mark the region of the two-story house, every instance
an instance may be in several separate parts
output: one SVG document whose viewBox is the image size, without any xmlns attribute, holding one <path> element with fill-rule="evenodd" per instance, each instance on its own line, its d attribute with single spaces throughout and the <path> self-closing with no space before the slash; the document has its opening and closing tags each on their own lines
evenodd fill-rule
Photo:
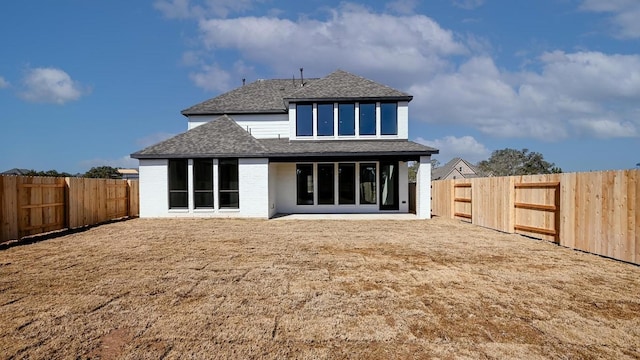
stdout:
<svg viewBox="0 0 640 360">
<path fill-rule="evenodd" d="M 437 150 L 408 140 L 408 124 L 410 95 L 342 70 L 338 70 L 321 79 L 258 80 L 181 111 L 188 120 L 188 131 L 132 154 L 139 161 L 140 217 L 253 217 L 270 218 L 279 213 L 405 213 L 409 212 L 408 161 L 419 161 L 416 203 L 416 213 L 419 218 L 430 218 L 430 201 L 431 157 Z"/>
</svg>

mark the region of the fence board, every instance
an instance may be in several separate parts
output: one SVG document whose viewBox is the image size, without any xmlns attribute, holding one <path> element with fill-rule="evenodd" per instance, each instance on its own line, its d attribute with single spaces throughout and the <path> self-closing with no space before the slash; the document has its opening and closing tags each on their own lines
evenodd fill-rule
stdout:
<svg viewBox="0 0 640 360">
<path fill-rule="evenodd" d="M 538 175 L 432 181 L 432 210 L 434 215 L 456 218 L 455 213 L 464 213 L 464 206 L 471 206 L 472 223 L 478 225 L 512 233 L 516 232 L 538 238 L 555 241 L 564 246 L 634 263 L 640 264 L 640 175 L 640 170 L 623 170 L 617 171 Z M 471 188 L 455 186 L 464 183 L 471 183 Z M 471 202 L 461 199 L 471 198 Z"/>
<path fill-rule="evenodd" d="M 129 216 L 137 216 L 139 211 L 138 188 L 138 180 L 128 180 L 73 178 L 6 176 L 0 176 L 0 243 L 26 236 L 68 228 L 74 228 L 101 223 L 114 219 Z"/>
</svg>

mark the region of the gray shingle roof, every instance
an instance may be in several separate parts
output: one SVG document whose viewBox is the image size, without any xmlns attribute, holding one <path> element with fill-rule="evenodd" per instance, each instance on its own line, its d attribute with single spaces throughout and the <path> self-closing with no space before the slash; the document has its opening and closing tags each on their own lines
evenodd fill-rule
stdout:
<svg viewBox="0 0 640 360">
<path fill-rule="evenodd" d="M 320 79 L 305 79 L 305 85 L 301 87 L 300 80 L 284 79 L 259 80 L 185 109 L 181 113 L 186 116 L 195 115 L 211 115 L 261 113 L 287 113 L 287 101 L 348 100 L 401 100 L 410 101 L 413 96 L 387 86 L 342 70 L 338 70 Z"/>
<path fill-rule="evenodd" d="M 313 141 L 289 141 L 289 139 L 263 139 L 258 140 L 269 149 L 269 158 L 288 157 L 332 157 L 355 156 L 378 156 L 401 155 L 413 156 L 428 155 L 439 152 L 438 150 L 407 140 L 335 140 Z"/>
<path fill-rule="evenodd" d="M 302 158 L 372 156 L 408 156 L 412 157 L 435 154 L 439 150 L 406 140 L 337 140 L 315 141 L 289 141 L 289 139 L 256 139 L 238 125 L 229 117 L 225 115 L 164 141 L 130 155 L 134 158 L 143 159 L 166 158 L 237 157 Z"/>
<path fill-rule="evenodd" d="M 333 100 L 364 99 L 376 99 L 403 100 L 410 101 L 413 97 L 408 94 L 359 76 L 350 73 L 342 70 L 337 70 L 327 76 L 309 84 L 304 86 L 285 98 L 285 100 L 294 101 L 329 99 Z"/>
<path fill-rule="evenodd" d="M 228 116 L 224 115 L 216 119 L 132 154 L 132 158 L 164 158 L 229 157 L 253 157 L 266 154 L 267 150 L 259 141 L 243 129 Z"/>
<path fill-rule="evenodd" d="M 301 88 L 300 80 L 286 79 L 272 79 L 268 80 L 258 80 L 188 108 L 181 112 L 184 116 L 193 115 L 212 115 L 251 113 L 286 113 L 287 111 L 283 98 Z M 310 84 L 318 79 L 305 79 L 305 84 Z"/>
</svg>

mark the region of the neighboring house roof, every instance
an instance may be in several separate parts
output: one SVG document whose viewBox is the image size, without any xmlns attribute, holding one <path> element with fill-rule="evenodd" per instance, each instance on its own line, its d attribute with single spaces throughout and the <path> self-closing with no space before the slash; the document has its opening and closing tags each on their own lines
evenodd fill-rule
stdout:
<svg viewBox="0 0 640 360">
<path fill-rule="evenodd" d="M 258 80 L 254 82 L 240 87 L 216 97 L 190 107 L 181 112 L 184 116 L 195 115 L 214 115 L 231 114 L 254 113 L 286 113 L 288 109 L 285 104 L 283 98 L 301 88 L 301 84 L 300 80 L 288 79 L 270 79 L 266 80 Z M 305 79 L 305 87 L 312 83 L 318 79 Z"/>
<path fill-rule="evenodd" d="M 26 174 L 31 171 L 28 169 L 24 169 L 14 168 L 0 173 L 0 175 L 14 175 L 21 176 L 26 175 Z"/>
<path fill-rule="evenodd" d="M 338 70 L 323 78 L 302 87 L 293 93 L 285 97 L 285 101 L 310 101 L 323 99 L 340 100 L 365 99 L 374 100 L 403 100 L 410 101 L 413 96 L 354 74 L 342 70 Z"/>
<path fill-rule="evenodd" d="M 457 170 L 457 166 L 459 162 L 463 162 L 475 173 L 471 174 L 467 174 L 461 173 L 464 178 L 473 178 L 482 176 L 479 170 L 476 166 L 465 160 L 461 158 L 457 157 L 448 162 L 443 166 L 432 169 L 432 180 L 445 179 L 448 175 Z"/>
<path fill-rule="evenodd" d="M 289 139 L 257 139 L 247 132 L 228 116 L 225 115 L 169 139 L 130 155 L 134 158 L 143 159 L 168 158 L 228 157 L 311 158 L 354 156 L 398 156 L 415 157 L 435 154 L 439 150 L 406 140 L 342 140 L 320 141 L 289 141 Z"/>
<path fill-rule="evenodd" d="M 139 175 L 139 173 L 137 169 L 130 169 L 118 168 L 120 169 L 116 169 L 119 174 L 124 175 Z"/>
</svg>

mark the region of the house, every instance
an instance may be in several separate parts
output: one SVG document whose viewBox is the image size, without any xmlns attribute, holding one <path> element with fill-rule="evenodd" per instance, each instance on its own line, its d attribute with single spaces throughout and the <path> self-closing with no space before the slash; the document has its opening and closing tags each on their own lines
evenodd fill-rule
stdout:
<svg viewBox="0 0 640 360">
<path fill-rule="evenodd" d="M 433 169 L 431 178 L 434 180 L 443 180 L 454 179 L 471 178 L 480 177 L 484 176 L 477 167 L 473 165 L 469 162 L 463 159 L 456 157 L 451 160 L 443 166 L 439 167 Z"/>
<path fill-rule="evenodd" d="M 183 110 L 182 114 L 187 118 L 187 131 L 130 155 L 139 160 L 140 194 L 140 217 L 249 217 L 270 218 L 279 213 L 409 213 L 408 161 L 420 162 L 416 200 L 416 213 L 419 218 L 430 218 L 430 199 L 431 157 L 437 150 L 408 140 L 408 110 L 412 95 L 338 69 L 325 77 L 317 79 L 258 80 Z"/>
<path fill-rule="evenodd" d="M 32 171 L 28 169 L 24 169 L 14 168 L 0 173 L 0 175 L 8 175 L 21 176 L 25 176 Z"/>
<path fill-rule="evenodd" d="M 119 169 L 116 169 L 118 174 L 120 174 L 121 178 L 125 180 L 134 180 L 139 179 L 139 173 L 137 169 L 121 168 L 117 168 Z"/>
</svg>

